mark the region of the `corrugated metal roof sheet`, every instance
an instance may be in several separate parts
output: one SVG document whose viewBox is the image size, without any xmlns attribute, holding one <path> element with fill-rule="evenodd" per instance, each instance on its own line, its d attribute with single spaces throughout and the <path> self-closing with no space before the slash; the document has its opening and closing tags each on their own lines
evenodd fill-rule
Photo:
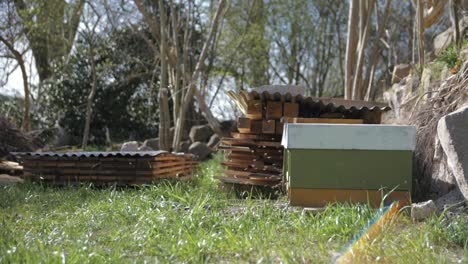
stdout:
<svg viewBox="0 0 468 264">
<path fill-rule="evenodd" d="M 164 151 L 137 151 L 133 152 L 127 151 L 121 151 L 119 152 L 66 152 L 62 153 L 58 152 L 16 152 L 10 153 L 16 156 L 25 157 L 23 156 L 42 157 L 154 157 L 165 154 L 170 152 Z M 185 155 L 182 153 L 170 153 L 175 155 Z"/>
<path fill-rule="evenodd" d="M 300 94 L 282 93 L 277 92 L 273 93 L 266 91 L 260 93 L 256 91 L 246 92 L 248 91 L 241 91 L 240 94 L 247 100 L 267 100 L 289 102 L 297 102 L 303 104 L 307 104 L 312 106 L 316 106 L 322 108 L 327 108 L 336 109 L 340 111 L 345 110 L 355 111 L 368 110 L 375 111 L 373 110 L 388 111 L 392 109 L 386 104 L 379 103 L 366 101 L 356 100 L 347 100 L 340 98 L 309 97 L 304 96 Z"/>
</svg>

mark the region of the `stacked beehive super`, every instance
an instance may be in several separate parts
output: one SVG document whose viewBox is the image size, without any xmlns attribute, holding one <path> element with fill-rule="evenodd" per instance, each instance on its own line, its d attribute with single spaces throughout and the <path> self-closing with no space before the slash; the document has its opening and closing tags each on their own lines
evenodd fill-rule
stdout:
<svg viewBox="0 0 468 264">
<path fill-rule="evenodd" d="M 168 153 L 163 151 L 153 151 L 149 152 L 79 152 L 57 153 L 53 152 L 21 153 L 14 153 L 21 161 L 24 168 L 23 178 L 35 181 L 41 181 L 56 185 L 60 185 L 87 182 L 91 182 L 96 185 L 111 184 L 125 185 L 148 184 L 161 179 L 175 179 L 182 180 L 189 179 L 198 162 L 194 160 L 191 154 Z"/>
<path fill-rule="evenodd" d="M 380 123 L 381 111 L 390 109 L 385 106 L 377 106 L 373 103 L 330 98 L 323 98 L 303 97 L 301 91 L 292 91 L 288 87 L 287 93 L 273 92 L 268 90 L 249 92 L 243 91 L 239 93 L 229 92 L 230 96 L 244 115 L 238 118 L 237 123 L 238 132 L 232 134 L 232 138 L 222 138 L 220 149 L 224 150 L 226 160 L 223 164 L 226 168 L 222 177 L 216 177 L 224 183 L 264 186 L 278 186 L 282 185 L 283 157 L 283 150 L 281 143 L 284 123 L 345 123 L 349 124 L 370 123 Z"/>
</svg>

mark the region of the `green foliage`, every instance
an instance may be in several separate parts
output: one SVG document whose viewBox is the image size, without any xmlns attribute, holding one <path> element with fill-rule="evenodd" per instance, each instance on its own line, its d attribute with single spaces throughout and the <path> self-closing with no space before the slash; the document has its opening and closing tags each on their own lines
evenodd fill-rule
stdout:
<svg viewBox="0 0 468 264">
<path fill-rule="evenodd" d="M 83 131 L 85 118 L 86 101 L 92 87 L 91 58 L 95 62 L 97 75 L 97 92 L 94 99 L 91 126 L 92 144 L 101 145 L 105 143 L 106 127 L 110 132 L 111 139 L 115 141 L 122 141 L 130 138 L 137 139 L 152 137 L 157 134 L 157 118 L 154 88 L 148 86 L 151 82 L 152 66 L 152 55 L 143 39 L 129 28 L 114 32 L 108 39 L 105 35 L 98 35 L 91 42 L 79 37 L 75 46 L 75 51 L 69 58 L 68 63 L 56 69 L 55 77 L 45 86 L 45 97 L 40 112 L 43 116 L 43 120 L 50 126 L 57 123 L 68 131 L 76 143 L 80 143 Z M 90 55 L 90 48 L 94 49 L 95 55 Z"/>
<path fill-rule="evenodd" d="M 68 262 L 66 263 L 177 262 L 191 263 L 250 262 L 329 263 L 335 252 L 341 252 L 352 238 L 361 231 L 376 212 L 366 206 L 330 205 L 321 213 L 311 214 L 298 210 L 292 210 L 283 206 L 284 196 L 279 201 L 258 199 L 237 200 L 233 194 L 221 191 L 211 177 L 219 173 L 221 156 L 216 156 L 214 160 L 202 165 L 198 179 L 190 183 L 163 182 L 152 186 L 129 188 L 95 188 L 90 186 L 55 188 L 33 184 L 25 184 L 3 188 L 0 192 L 0 262 L 11 263 L 36 263 L 40 261 L 48 263 Z M 421 263 L 440 263 L 456 261 L 463 257 L 462 249 L 452 244 L 444 234 L 446 229 L 437 230 L 439 219 L 433 219 L 434 223 L 413 223 L 403 216 L 395 223 L 386 225 L 379 236 L 365 247 L 364 261 L 374 262 L 380 259 L 386 262 Z M 453 229 L 453 234 L 464 234 L 457 231 L 466 226 L 458 226 Z"/>
<path fill-rule="evenodd" d="M 453 68 L 455 66 L 459 63 L 459 59 L 458 58 L 459 54 L 456 47 L 453 45 L 451 45 L 445 50 L 441 53 L 437 59 L 437 61 L 445 63 L 449 68 Z"/>
<path fill-rule="evenodd" d="M 15 97 L 3 95 L 0 94 L 0 116 L 6 117 L 6 118 L 10 120 L 16 125 L 17 125 L 19 128 L 22 121 L 24 108 L 24 99 L 20 97 Z"/>
</svg>

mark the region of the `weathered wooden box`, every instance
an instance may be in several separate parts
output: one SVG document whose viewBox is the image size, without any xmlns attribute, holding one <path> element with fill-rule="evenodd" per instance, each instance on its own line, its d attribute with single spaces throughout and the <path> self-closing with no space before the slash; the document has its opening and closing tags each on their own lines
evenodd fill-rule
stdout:
<svg viewBox="0 0 468 264">
<path fill-rule="evenodd" d="M 369 203 L 373 206 L 379 206 L 384 196 L 388 193 L 385 202 L 400 200 L 409 200 L 412 183 L 412 155 L 415 145 L 415 127 L 409 126 L 387 125 L 314 124 L 285 124 L 282 143 L 284 147 L 284 164 L 283 168 L 290 204 L 294 206 L 320 207 L 332 202 L 350 202 Z"/>
</svg>

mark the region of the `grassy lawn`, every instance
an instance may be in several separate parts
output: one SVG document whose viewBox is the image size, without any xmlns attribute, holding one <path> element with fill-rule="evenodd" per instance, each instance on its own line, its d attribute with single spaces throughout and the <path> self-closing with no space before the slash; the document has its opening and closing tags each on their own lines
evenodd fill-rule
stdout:
<svg viewBox="0 0 468 264">
<path fill-rule="evenodd" d="M 33 184 L 24 184 L 0 189 L 0 263 L 44 263 L 157 262 L 248 262 L 329 263 L 336 254 L 342 252 L 351 239 L 362 230 L 373 217 L 376 211 L 364 206 L 330 205 L 322 213 L 312 214 L 285 207 L 286 197 L 277 200 L 259 199 L 237 199 L 234 195 L 219 190 L 212 177 L 219 169 L 219 161 L 215 159 L 203 165 L 198 179 L 191 183 L 166 183 L 140 188 L 110 188 L 103 189 L 87 187 L 52 188 Z M 418 263 L 467 262 L 468 221 L 466 217 L 434 217 L 422 223 L 414 223 L 405 216 L 401 216 L 382 228 L 381 235 L 362 248 L 359 262 Z"/>
</svg>

